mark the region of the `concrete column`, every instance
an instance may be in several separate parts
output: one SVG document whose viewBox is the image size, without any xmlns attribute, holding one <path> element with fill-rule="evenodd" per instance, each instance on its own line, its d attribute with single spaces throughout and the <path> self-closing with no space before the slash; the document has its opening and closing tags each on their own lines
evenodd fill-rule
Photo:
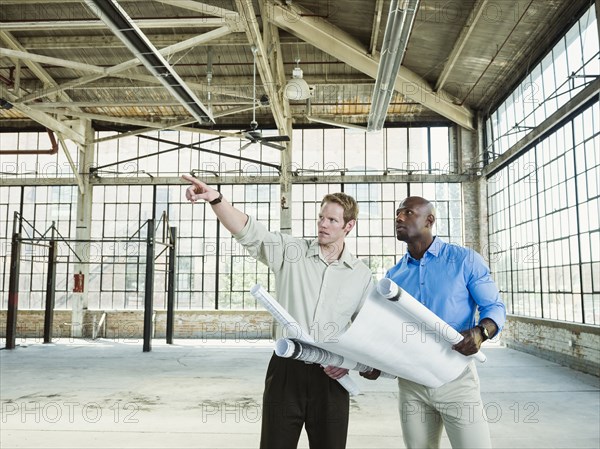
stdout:
<svg viewBox="0 0 600 449">
<path fill-rule="evenodd" d="M 460 128 L 457 124 L 449 128 L 449 134 L 450 156 L 449 160 L 450 168 L 450 173 L 461 173 L 463 172 L 461 140 L 460 138 L 461 136 Z"/>
<path fill-rule="evenodd" d="M 462 186 L 463 202 L 463 237 L 464 245 L 477 251 L 480 252 L 481 248 L 480 210 L 481 202 L 481 186 L 478 178 L 474 177 L 472 180 L 463 182 Z M 460 161 L 459 171 L 463 173 L 467 172 L 471 172 L 471 167 L 465 166 L 476 160 L 479 153 L 478 137 L 476 132 L 472 132 L 461 127 L 456 127 L 458 150 L 459 152 L 458 161 Z"/>
<path fill-rule="evenodd" d="M 281 193 L 280 226 L 280 231 L 283 233 L 291 234 L 292 224 L 291 208 L 292 202 L 292 150 L 293 146 L 292 121 L 290 117 L 286 121 L 287 135 L 291 137 L 291 141 L 287 143 L 287 148 L 281 153 L 281 168 L 280 189 Z"/>
<path fill-rule="evenodd" d="M 478 184 L 478 194 L 479 198 L 478 205 L 478 218 L 479 238 L 478 243 L 479 249 L 476 250 L 481 253 L 485 260 L 488 261 L 489 257 L 489 240 L 487 188 L 487 178 L 478 174 L 477 182 Z M 478 156 L 483 154 L 486 147 L 486 143 L 484 137 L 485 123 L 481 114 L 477 114 L 477 130 L 476 135 L 477 137 L 475 151 Z"/>
<path fill-rule="evenodd" d="M 86 146 L 79 148 L 79 169 L 82 174 L 83 192 L 79 192 L 77 203 L 77 211 L 76 240 L 82 240 L 89 241 L 91 237 L 91 219 L 93 192 L 90 182 L 89 169 L 94 163 L 94 134 L 90 120 L 81 120 L 79 124 L 85 137 Z M 90 274 L 89 266 L 90 256 L 99 253 L 90 243 L 78 242 L 73 246 L 75 251 L 81 260 L 81 263 L 75 263 L 75 273 L 82 273 L 84 277 L 84 292 L 72 294 L 72 317 L 71 336 L 76 338 L 84 336 L 84 322 L 85 314 L 88 308 L 88 293 Z"/>
</svg>

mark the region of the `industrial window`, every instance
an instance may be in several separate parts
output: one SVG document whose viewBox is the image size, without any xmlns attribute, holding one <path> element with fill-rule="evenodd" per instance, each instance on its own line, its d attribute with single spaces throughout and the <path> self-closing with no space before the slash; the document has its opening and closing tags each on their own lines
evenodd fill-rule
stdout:
<svg viewBox="0 0 600 449">
<path fill-rule="evenodd" d="M 519 315 L 590 324 L 600 324 L 600 254 L 593 249 L 600 247 L 600 109 L 598 101 L 578 114 L 515 161 L 490 178 L 488 185 L 490 252 L 491 266 L 510 312 Z"/>
<path fill-rule="evenodd" d="M 506 151 L 527 134 L 597 78 L 600 73 L 599 42 L 596 11 L 593 3 L 579 20 L 569 29 L 565 35 L 542 60 L 537 66 L 533 67 L 521 83 L 491 115 L 486 122 L 486 160 L 490 161 Z"/>
</svg>

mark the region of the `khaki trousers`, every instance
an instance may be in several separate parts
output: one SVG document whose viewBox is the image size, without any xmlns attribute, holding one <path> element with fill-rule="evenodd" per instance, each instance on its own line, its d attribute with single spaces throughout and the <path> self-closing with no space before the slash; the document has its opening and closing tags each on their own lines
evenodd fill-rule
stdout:
<svg viewBox="0 0 600 449">
<path fill-rule="evenodd" d="M 311 449 L 344 449 L 346 444 L 349 414 L 349 394 L 339 383 L 326 375 L 320 366 L 273 355 L 267 371 L 263 399 L 263 407 L 260 449 L 291 449 L 296 448 L 304 424 Z"/>
<path fill-rule="evenodd" d="M 403 379 L 398 378 L 399 390 L 399 406 L 404 442 L 408 449 L 439 448 L 443 428 L 444 426 L 453 449 L 466 448 L 482 449 L 491 448 L 491 444 L 488 424 L 484 406 L 481 399 L 479 377 L 472 361 L 458 378 L 438 388 L 431 388 Z"/>
</svg>

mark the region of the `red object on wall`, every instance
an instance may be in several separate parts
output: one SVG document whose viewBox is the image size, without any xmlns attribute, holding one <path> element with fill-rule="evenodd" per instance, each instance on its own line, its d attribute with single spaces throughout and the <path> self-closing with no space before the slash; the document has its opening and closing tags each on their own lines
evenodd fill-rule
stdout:
<svg viewBox="0 0 600 449">
<path fill-rule="evenodd" d="M 74 281 L 73 292 L 75 292 L 79 293 L 84 292 L 84 274 L 80 273 L 74 275 Z"/>
</svg>

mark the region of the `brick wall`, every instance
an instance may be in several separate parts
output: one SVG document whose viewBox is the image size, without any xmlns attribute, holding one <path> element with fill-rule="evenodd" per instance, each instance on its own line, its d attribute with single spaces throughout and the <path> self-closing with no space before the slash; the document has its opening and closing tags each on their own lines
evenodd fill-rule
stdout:
<svg viewBox="0 0 600 449">
<path fill-rule="evenodd" d="M 590 374 L 600 376 L 600 327 L 580 324 L 563 322 L 510 315 L 502 332 L 501 339 L 507 346 L 560 364 Z"/>
<path fill-rule="evenodd" d="M 40 310 L 19 310 L 17 316 L 17 338 L 35 338 L 42 341 L 44 332 L 44 311 Z M 53 330 L 52 334 L 53 338 L 66 338 L 70 336 L 71 311 L 55 311 L 53 318 Z M 7 311 L 3 309 L 0 313 L 0 337 L 6 338 L 6 329 Z"/>
<path fill-rule="evenodd" d="M 272 320 L 270 314 L 265 311 L 212 311 L 176 311 L 174 321 L 174 338 L 193 338 L 231 340 L 251 340 L 272 338 Z M 99 336 L 111 339 L 134 339 L 143 338 L 143 311 L 106 311 L 105 324 L 98 330 Z M 43 339 L 44 325 L 44 310 L 19 310 L 17 317 L 17 338 L 36 338 Z M 71 337 L 71 311 L 54 311 L 53 338 L 58 339 Z M 91 338 L 94 328 L 98 329 L 104 311 L 88 311 L 84 314 L 83 333 L 84 338 Z M 154 318 L 154 338 L 166 338 L 167 315 L 165 311 L 157 311 Z M 0 315 L 0 337 L 6 338 L 6 310 L 1 310 Z"/>
</svg>

